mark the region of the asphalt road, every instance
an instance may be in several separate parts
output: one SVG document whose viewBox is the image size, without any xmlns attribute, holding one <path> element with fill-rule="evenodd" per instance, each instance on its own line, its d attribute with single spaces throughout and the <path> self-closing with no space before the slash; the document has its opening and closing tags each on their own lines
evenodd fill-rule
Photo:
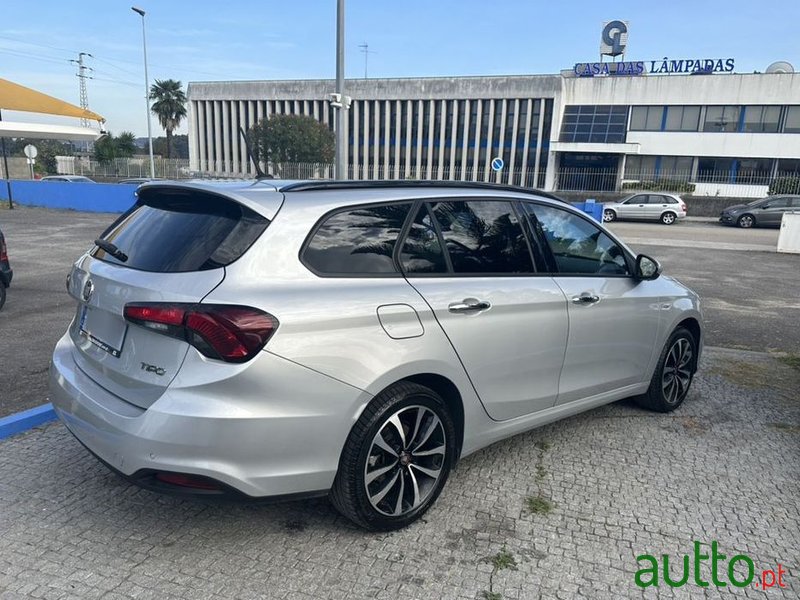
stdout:
<svg viewBox="0 0 800 600">
<path fill-rule="evenodd" d="M 683 222 L 669 227 L 657 224 L 615 223 L 611 227 L 635 250 L 647 253 L 662 261 L 665 271 L 697 290 L 704 300 L 708 345 L 765 351 L 800 352 L 800 255 L 786 255 L 754 250 L 776 247 L 777 230 L 744 230 L 722 227 L 712 223 Z M 0 393 L 0 416 L 47 402 L 47 370 L 53 346 L 66 329 L 76 309 L 64 289 L 66 275 L 72 263 L 115 218 L 113 214 L 93 214 L 22 207 L 12 210 L 0 209 L 0 226 L 5 234 L 15 275 L 5 308 L 0 313 L 0 371 L 4 381 Z"/>
</svg>

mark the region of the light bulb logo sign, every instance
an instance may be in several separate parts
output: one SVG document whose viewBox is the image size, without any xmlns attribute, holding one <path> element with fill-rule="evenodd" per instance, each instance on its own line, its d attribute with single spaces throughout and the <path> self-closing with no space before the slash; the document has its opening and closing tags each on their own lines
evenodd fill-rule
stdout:
<svg viewBox="0 0 800 600">
<path fill-rule="evenodd" d="M 602 32 L 600 50 L 600 55 L 616 56 L 624 54 L 627 45 L 628 37 L 628 25 L 626 21 L 614 20 L 605 23 Z"/>
</svg>

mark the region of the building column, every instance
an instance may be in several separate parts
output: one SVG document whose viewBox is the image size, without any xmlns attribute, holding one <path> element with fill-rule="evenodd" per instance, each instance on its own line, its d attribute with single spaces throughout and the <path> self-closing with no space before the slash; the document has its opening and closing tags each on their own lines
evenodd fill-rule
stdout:
<svg viewBox="0 0 800 600">
<path fill-rule="evenodd" d="M 424 129 L 423 125 L 424 121 L 424 100 L 418 100 L 417 130 L 416 153 L 415 170 L 414 174 L 416 179 L 421 179 L 422 158 L 421 153 Z"/>
<path fill-rule="evenodd" d="M 502 99 L 501 110 L 501 122 L 500 126 L 499 149 L 498 156 L 502 158 L 505 164 L 507 162 L 505 155 L 505 134 L 507 115 L 507 110 L 508 106 L 507 99 Z M 502 170 L 495 173 L 495 182 L 500 184 L 503 173 Z"/>
<path fill-rule="evenodd" d="M 450 150 L 449 171 L 448 180 L 456 180 L 455 169 L 455 160 L 456 154 L 461 151 L 457 146 L 458 123 L 459 111 L 459 100 L 453 98 L 452 102 L 453 104 L 451 129 L 450 136 Z"/>
<path fill-rule="evenodd" d="M 353 168 L 352 179 L 359 179 L 359 135 L 360 129 L 359 125 L 360 113 L 360 107 L 361 101 L 353 101 L 351 109 L 353 112 L 353 131 L 351 132 L 353 139 L 352 147 L 353 149 L 353 157 L 352 161 L 353 165 L 352 170 Z"/>
<path fill-rule="evenodd" d="M 546 100 L 542 98 L 539 102 L 540 109 L 538 123 L 537 143 L 534 169 L 535 171 L 533 187 L 539 187 L 540 183 L 539 182 L 540 160 L 544 141 L 543 136 L 545 113 L 545 106 Z M 550 160 L 548 160 L 548 173 L 550 170 Z"/>
<path fill-rule="evenodd" d="M 236 173 L 240 173 L 239 140 L 240 136 L 239 131 L 239 102 L 235 100 L 230 100 L 230 134 L 231 142 L 230 167 L 231 172 Z"/>
<path fill-rule="evenodd" d="M 480 148 L 483 142 L 481 138 L 482 116 L 483 100 L 479 99 L 477 102 L 477 107 L 475 129 L 475 149 L 474 149 L 472 173 L 470 179 L 472 181 L 478 181 L 479 169 Z"/>
<path fill-rule="evenodd" d="M 396 99 L 395 104 L 395 149 L 394 172 L 394 179 L 400 179 L 400 172 L 401 154 L 403 146 L 401 143 L 402 141 L 402 101 Z"/>
<path fill-rule="evenodd" d="M 446 135 L 446 127 L 448 100 L 440 100 L 440 122 L 438 148 L 439 152 L 437 170 L 437 179 L 443 179 L 443 172 L 446 150 L 447 152 L 447 144 L 445 143 Z"/>
<path fill-rule="evenodd" d="M 526 121 L 524 127 L 523 152 L 522 157 L 521 174 L 520 185 L 525 188 L 526 182 L 526 177 L 528 170 L 528 161 L 531 123 L 533 114 L 534 101 L 530 98 L 526 100 L 527 105 L 526 116 Z M 535 175 L 534 177 L 534 187 L 535 185 Z"/>
<path fill-rule="evenodd" d="M 195 142 L 191 143 L 192 135 L 190 132 L 190 171 L 201 171 L 206 159 L 205 144 L 207 140 L 205 137 L 205 109 L 203 101 L 196 101 L 191 103 L 194 107 L 196 118 L 192 128 L 194 133 Z"/>
<path fill-rule="evenodd" d="M 411 155 L 412 133 L 413 107 L 413 100 L 406 100 L 406 141 L 405 164 L 403 179 L 408 178 L 411 167 Z"/>
<path fill-rule="evenodd" d="M 369 152 L 370 130 L 370 100 L 364 100 L 363 103 L 364 112 L 363 117 L 363 165 L 361 178 L 368 180 L 371 179 L 370 172 L 370 156 Z"/>
<path fill-rule="evenodd" d="M 491 99 L 489 102 L 489 119 L 487 133 L 487 150 L 484 165 L 484 170 L 483 179 L 485 182 L 489 182 L 491 171 L 490 165 L 493 157 L 493 144 L 494 124 L 495 104 L 495 100 Z"/>
<path fill-rule="evenodd" d="M 519 99 L 514 99 L 514 117 L 512 127 L 512 132 L 511 147 L 509 161 L 510 167 L 507 179 L 508 184 L 514 184 L 515 175 L 514 170 L 516 167 L 516 154 L 519 119 L 519 115 L 520 103 Z"/>
<path fill-rule="evenodd" d="M 427 144 L 427 152 L 425 176 L 426 179 L 432 179 L 433 174 L 432 170 L 433 160 L 433 153 L 435 133 L 435 100 L 428 100 L 427 104 L 429 108 L 428 117 L 428 125 L 427 129 L 428 133 Z"/>
<path fill-rule="evenodd" d="M 558 153 L 553 151 L 549 151 L 548 156 L 547 169 L 546 169 L 544 190 L 549 192 L 556 191 L 556 165 L 558 158 Z"/>
<path fill-rule="evenodd" d="M 384 179 L 385 177 L 382 172 L 380 158 L 380 149 L 381 143 L 380 139 L 381 107 L 381 101 L 377 100 L 373 100 L 373 137 L 372 170 L 371 179 Z"/>
<path fill-rule="evenodd" d="M 385 100 L 383 105 L 384 115 L 384 138 L 383 142 L 384 146 L 383 178 L 390 179 L 390 159 L 389 161 L 391 144 L 391 111 L 392 101 L 388 100 Z"/>
<path fill-rule="evenodd" d="M 464 105 L 464 121 L 462 133 L 462 157 L 460 171 L 458 179 L 462 181 L 466 180 L 466 175 L 468 167 L 469 151 L 471 107 L 471 101 L 467 99 Z"/>
<path fill-rule="evenodd" d="M 237 131 L 236 133 L 239 140 L 240 152 L 240 171 L 243 173 L 249 173 L 250 169 L 250 163 L 246 145 L 241 132 Z M 247 120 L 248 120 L 248 115 L 253 113 L 247 110 L 247 105 L 248 101 L 239 101 L 239 123 L 245 136 L 249 128 Z"/>
<path fill-rule="evenodd" d="M 214 101 L 214 128 L 215 132 L 214 141 L 214 159 L 213 172 L 222 172 L 223 168 L 222 137 L 222 122 L 221 118 L 222 108 L 222 101 Z"/>
</svg>

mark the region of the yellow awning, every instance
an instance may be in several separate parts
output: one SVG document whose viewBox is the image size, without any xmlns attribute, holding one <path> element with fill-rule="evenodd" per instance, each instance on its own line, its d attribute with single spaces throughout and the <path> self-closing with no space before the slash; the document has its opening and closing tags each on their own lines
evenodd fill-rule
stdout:
<svg viewBox="0 0 800 600">
<path fill-rule="evenodd" d="M 0 109 L 5 109 L 26 112 L 32 112 L 71 117 L 83 118 L 100 122 L 106 122 L 103 117 L 95 113 L 34 90 L 0 78 Z"/>
</svg>

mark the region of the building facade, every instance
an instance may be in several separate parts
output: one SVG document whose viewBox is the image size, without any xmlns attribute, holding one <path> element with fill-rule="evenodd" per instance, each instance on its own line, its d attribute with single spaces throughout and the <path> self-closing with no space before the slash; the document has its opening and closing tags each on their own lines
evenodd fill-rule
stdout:
<svg viewBox="0 0 800 600">
<path fill-rule="evenodd" d="M 391 179 L 408 178 L 492 181 L 554 190 L 613 191 L 654 180 L 688 184 L 699 195 L 760 195 L 774 179 L 800 175 L 800 74 L 721 74 L 576 77 L 572 70 L 559 75 L 348 80 L 345 89 L 353 99 L 346 126 L 348 176 L 354 179 Z M 189 88 L 189 139 L 192 170 L 227 175 L 254 173 L 239 131 L 275 114 L 307 114 L 333 128 L 335 108 L 330 105 L 333 80 L 190 83 Z M 310 176 L 330 176 L 329 166 L 319 166 Z M 498 156 L 504 163 L 499 171 L 492 170 L 492 160 Z"/>
</svg>

